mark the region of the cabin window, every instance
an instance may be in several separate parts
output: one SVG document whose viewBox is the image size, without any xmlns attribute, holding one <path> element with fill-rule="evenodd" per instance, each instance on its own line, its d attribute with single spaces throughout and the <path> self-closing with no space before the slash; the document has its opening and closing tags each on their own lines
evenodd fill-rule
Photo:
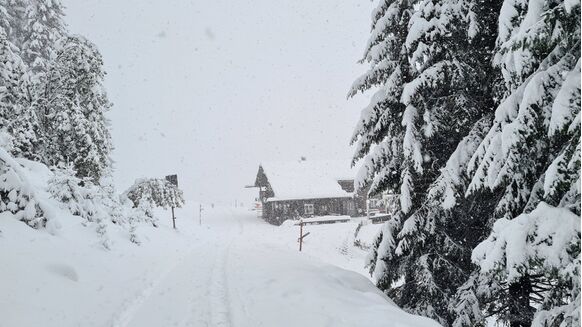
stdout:
<svg viewBox="0 0 582 327">
<path fill-rule="evenodd" d="M 348 201 L 347 204 L 348 211 L 349 210 L 354 210 L 354 203 L 352 201 Z"/>
<path fill-rule="evenodd" d="M 305 215 L 313 215 L 314 213 L 314 205 L 312 204 L 304 204 L 304 209 Z"/>
</svg>

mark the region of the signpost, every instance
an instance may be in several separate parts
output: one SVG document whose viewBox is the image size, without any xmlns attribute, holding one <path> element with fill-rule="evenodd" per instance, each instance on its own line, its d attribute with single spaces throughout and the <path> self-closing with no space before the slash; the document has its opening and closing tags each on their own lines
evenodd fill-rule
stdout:
<svg viewBox="0 0 582 327">
<path fill-rule="evenodd" d="M 178 179 L 176 174 L 172 174 L 174 175 L 169 175 L 164 178 L 173 185 L 177 187 L 178 187 Z M 176 229 L 176 218 L 174 213 L 174 209 L 175 209 L 172 205 L 171 210 L 172 216 L 173 228 Z"/>
<path fill-rule="evenodd" d="M 301 219 L 299 223 L 300 229 L 300 234 L 298 239 L 299 245 L 299 249 L 300 253 L 302 251 L 302 247 L 303 239 L 311 233 L 309 232 L 308 232 L 305 234 L 303 234 L 303 227 L 304 223 L 302 219 Z"/>
<path fill-rule="evenodd" d="M 169 182 L 177 187 L 178 187 L 178 179 L 176 174 L 172 174 L 174 175 L 169 175 L 165 177 L 168 182 Z"/>
</svg>

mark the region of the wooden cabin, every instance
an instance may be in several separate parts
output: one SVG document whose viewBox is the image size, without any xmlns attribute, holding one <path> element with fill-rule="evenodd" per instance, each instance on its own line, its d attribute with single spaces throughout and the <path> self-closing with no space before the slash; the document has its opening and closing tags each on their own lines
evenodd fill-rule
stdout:
<svg viewBox="0 0 582 327">
<path fill-rule="evenodd" d="M 272 224 L 279 225 L 287 219 L 298 219 L 302 217 L 325 216 L 360 216 L 365 215 L 366 207 L 366 192 L 357 195 L 354 191 L 354 182 L 355 170 L 349 167 L 349 162 L 341 161 L 309 161 L 302 158 L 302 160 L 289 162 L 268 162 L 260 164 L 254 186 L 259 189 L 259 198 L 262 205 L 262 218 Z"/>
</svg>

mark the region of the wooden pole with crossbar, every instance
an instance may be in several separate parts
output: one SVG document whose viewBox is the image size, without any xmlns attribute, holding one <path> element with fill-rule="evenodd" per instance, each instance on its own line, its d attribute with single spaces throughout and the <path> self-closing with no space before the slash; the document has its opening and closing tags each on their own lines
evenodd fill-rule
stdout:
<svg viewBox="0 0 582 327">
<path fill-rule="evenodd" d="M 300 220 L 300 228 L 299 245 L 299 249 L 300 253 L 302 251 L 303 235 L 303 220 Z"/>
</svg>

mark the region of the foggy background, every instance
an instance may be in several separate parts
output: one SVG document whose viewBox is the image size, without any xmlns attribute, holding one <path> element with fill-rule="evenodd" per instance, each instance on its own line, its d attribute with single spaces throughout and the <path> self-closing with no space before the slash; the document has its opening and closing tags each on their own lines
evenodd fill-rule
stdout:
<svg viewBox="0 0 582 327">
<path fill-rule="evenodd" d="M 344 159 L 348 165 L 352 152 L 349 141 L 361 109 L 369 102 L 364 95 L 348 101 L 345 96 L 352 83 L 366 68 L 355 62 L 361 58 L 368 35 L 372 2 L 359 0 L 212 1 L 160 0 L 63 0 L 70 32 L 84 35 L 97 45 L 104 58 L 107 75 L 105 84 L 113 107 L 110 113 L 114 146 L 115 178 L 119 192 L 124 190 L 140 177 L 160 177 L 174 173 L 178 174 L 180 186 L 185 192 L 186 200 L 210 203 L 233 204 L 235 199 L 248 205 L 256 193 L 242 188 L 253 182 L 260 161 L 311 159 Z"/>
</svg>

